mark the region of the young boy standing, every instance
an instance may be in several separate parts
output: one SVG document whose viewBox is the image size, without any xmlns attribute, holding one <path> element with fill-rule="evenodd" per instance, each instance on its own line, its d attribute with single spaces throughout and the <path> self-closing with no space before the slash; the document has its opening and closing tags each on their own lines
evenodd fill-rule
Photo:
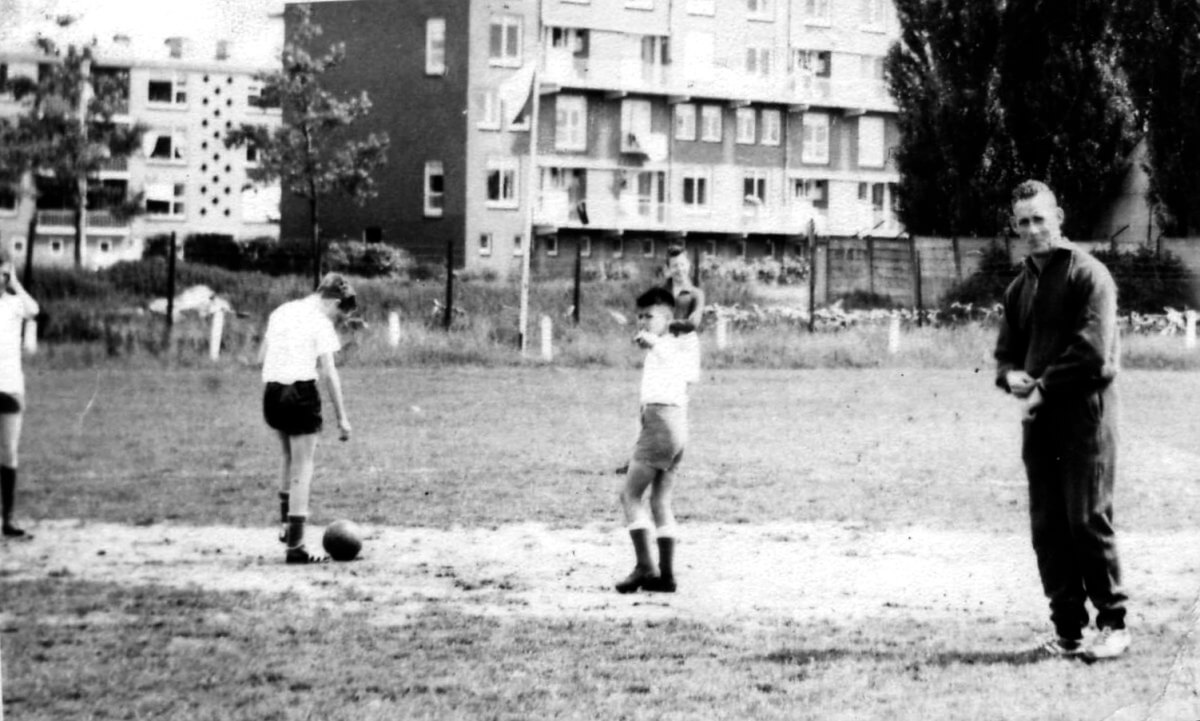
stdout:
<svg viewBox="0 0 1200 721">
<path fill-rule="evenodd" d="M 322 563 L 326 557 L 311 554 L 304 546 L 304 530 L 309 511 L 310 488 L 314 470 L 314 455 L 322 426 L 321 401 L 316 382 L 318 375 L 323 377 L 336 411 L 341 440 L 348 440 L 351 432 L 334 355 L 342 347 L 333 324 L 336 318 L 356 309 L 356 296 L 348 282 L 341 275 L 330 273 L 323 278 L 315 292 L 301 299 L 284 303 L 269 316 L 261 353 L 263 365 L 262 379 L 265 384 L 263 411 L 266 422 L 277 433 L 282 445 L 282 468 L 279 498 L 284 531 L 281 538 L 287 546 L 285 561 L 290 564 Z"/>
<path fill-rule="evenodd" d="M 22 365 L 22 322 L 36 317 L 40 307 L 20 284 L 13 265 L 6 252 L 0 251 L 0 515 L 2 519 L 2 536 L 9 538 L 26 537 L 26 532 L 12 523 L 17 480 L 18 452 L 25 402 L 25 386 Z"/>
<path fill-rule="evenodd" d="M 636 300 L 639 331 L 634 341 L 647 350 L 641 381 L 641 428 L 620 498 L 636 556 L 636 565 L 632 573 L 616 585 L 618 593 L 630 593 L 641 589 L 658 592 L 675 592 L 674 566 L 676 523 L 671 504 L 675 470 L 680 462 L 687 439 L 687 386 L 691 377 L 690 352 L 685 341 L 669 332 L 675 313 L 675 297 L 667 288 L 655 287 L 640 296 Z M 652 530 L 657 539 L 658 559 L 656 564 L 651 547 Z M 644 500 L 649 489 L 649 508 Z"/>
</svg>

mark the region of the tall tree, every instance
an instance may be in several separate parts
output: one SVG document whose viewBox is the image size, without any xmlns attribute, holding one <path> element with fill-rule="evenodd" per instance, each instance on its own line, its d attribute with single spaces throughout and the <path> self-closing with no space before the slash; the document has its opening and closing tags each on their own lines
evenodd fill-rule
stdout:
<svg viewBox="0 0 1200 721">
<path fill-rule="evenodd" d="M 376 195 L 372 172 L 386 161 L 387 135 L 373 133 L 360 141 L 348 137 L 347 128 L 369 112 L 372 105 L 366 92 L 343 101 L 324 88 L 322 82 L 323 75 L 343 62 L 345 55 L 344 43 L 332 44 L 324 55 L 314 56 L 309 49 L 322 32 L 320 26 L 312 22 L 310 6 L 295 6 L 298 19 L 285 43 L 281 70 L 257 76 L 263 84 L 263 101 L 282 105 L 283 125 L 273 130 L 262 126 L 246 124 L 227 132 L 225 143 L 231 147 L 252 144 L 258 151 L 258 167 L 249 171 L 251 180 L 262 182 L 280 181 L 285 191 L 307 201 L 310 217 L 312 264 L 314 288 L 320 279 L 323 254 L 320 232 L 320 200 L 333 192 L 344 194 L 360 205 Z"/>
<path fill-rule="evenodd" d="M 1200 5 L 1193 0 L 1123 0 L 1120 21 L 1123 28 L 1123 67 L 1129 80 L 1134 104 L 1143 120 L 1148 154 L 1149 195 L 1162 231 L 1169 235 L 1186 236 L 1200 234 Z"/>
<path fill-rule="evenodd" d="M 108 209 L 123 218 L 139 212 L 141 196 L 130 197 L 124 187 L 105 187 L 96 182 L 100 170 L 113 158 L 127 158 L 140 149 L 145 125 L 116 122 L 113 117 L 128 106 L 129 77 L 120 73 L 93 73 L 91 48 L 69 46 L 64 54 L 52 40 L 41 36 L 35 43 L 46 58 L 36 78 L 21 76 L 10 79 L 8 88 L 17 100 L 25 103 L 25 110 L 14 121 L 0 126 L 0 173 L 11 178 L 29 178 L 26 192 L 36 197 L 40 188 L 56 188 L 74 217 L 74 265 L 82 266 L 86 216 L 88 209 Z M 27 243 L 31 251 L 35 241 L 36 210 Z M 31 271 L 31 262 L 27 261 L 26 274 Z"/>
<path fill-rule="evenodd" d="M 1119 70 L 1119 40 L 1123 29 L 1117 23 L 1116 4 L 1108 0 L 1007 0 L 1003 22 L 1003 40 L 1000 47 L 997 99 L 1003 115 L 1003 124 L 1013 148 L 1013 169 L 1018 175 L 1045 180 L 1054 187 L 1067 213 L 1065 232 L 1076 237 L 1086 237 L 1118 190 L 1130 166 L 1130 157 L 1139 137 L 1127 86 Z"/>
<path fill-rule="evenodd" d="M 996 211 L 1005 181 L 1006 150 L 991 90 L 995 82 L 995 57 L 999 47 L 1002 3 L 998 0 L 895 0 L 903 33 L 885 60 L 890 89 L 900 109 L 898 119 L 902 138 L 895 157 L 900 171 L 900 218 L 910 232 L 940 235 L 971 234 L 989 236 L 999 232 L 1001 221 Z"/>
</svg>

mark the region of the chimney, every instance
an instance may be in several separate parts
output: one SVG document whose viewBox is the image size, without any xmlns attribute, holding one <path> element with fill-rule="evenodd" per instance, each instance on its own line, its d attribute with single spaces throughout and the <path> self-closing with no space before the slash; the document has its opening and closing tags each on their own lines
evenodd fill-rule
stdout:
<svg viewBox="0 0 1200 721">
<path fill-rule="evenodd" d="M 184 57 L 186 46 L 186 39 L 182 37 L 176 36 L 167 38 L 165 42 L 169 49 L 169 57 L 176 59 Z"/>
<path fill-rule="evenodd" d="M 231 42 L 225 38 L 217 41 L 216 45 L 215 60 L 222 61 L 229 59 Z"/>
</svg>

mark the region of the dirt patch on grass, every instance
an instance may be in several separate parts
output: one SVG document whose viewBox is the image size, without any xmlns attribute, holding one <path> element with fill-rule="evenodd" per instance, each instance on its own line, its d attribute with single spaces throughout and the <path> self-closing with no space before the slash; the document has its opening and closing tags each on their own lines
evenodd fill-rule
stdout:
<svg viewBox="0 0 1200 721">
<path fill-rule="evenodd" d="M 354 562 L 305 567 L 287 566 L 273 528 L 202 527 L 162 524 L 139 526 L 48 520 L 34 528 L 34 540 L 0 545 L 0 578 L 16 580 L 58 575 L 89 581 L 290 595 L 308 605 L 344 612 L 370 610 L 374 624 L 403 625 L 433 602 L 485 615 L 611 618 L 678 618 L 744 624 L 790 618 L 844 622 L 885 618 L 914 618 L 926 621 L 966 614 L 983 623 L 1028 619 L 1031 633 L 1045 627 L 1047 616 L 1028 539 L 1021 534 L 999 535 L 918 528 L 875 530 L 853 525 L 800 523 L 752 525 L 699 524 L 687 527 L 679 548 L 679 593 L 617 595 L 611 585 L 632 567 L 632 553 L 623 529 L 607 525 L 557 531 L 538 524 L 452 530 L 368 526 L 364 554 Z M 1200 542 L 1200 531 L 1121 535 L 1128 584 L 1133 594 L 1131 624 L 1165 622 L 1187 614 L 1197 592 L 1197 563 L 1192 551 Z M 313 528 L 309 539 L 319 539 L 320 528 Z"/>
</svg>

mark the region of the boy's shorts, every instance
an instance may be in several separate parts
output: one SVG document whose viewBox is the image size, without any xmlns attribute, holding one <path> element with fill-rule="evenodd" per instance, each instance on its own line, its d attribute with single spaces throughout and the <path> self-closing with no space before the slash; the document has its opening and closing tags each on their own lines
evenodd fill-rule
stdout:
<svg viewBox="0 0 1200 721">
<path fill-rule="evenodd" d="M 263 398 L 263 411 L 266 422 L 270 427 L 290 436 L 305 435 L 317 433 L 322 429 L 321 400 L 314 380 L 286 384 L 267 382 Z"/>
<path fill-rule="evenodd" d="M 20 413 L 23 409 L 22 397 L 18 394 L 4 393 L 0 393 L 0 414 L 13 414 Z"/>
<path fill-rule="evenodd" d="M 660 470 L 673 470 L 681 461 L 688 434 L 686 408 L 673 405 L 649 404 L 642 407 L 641 418 L 641 428 L 632 460 Z"/>
</svg>

